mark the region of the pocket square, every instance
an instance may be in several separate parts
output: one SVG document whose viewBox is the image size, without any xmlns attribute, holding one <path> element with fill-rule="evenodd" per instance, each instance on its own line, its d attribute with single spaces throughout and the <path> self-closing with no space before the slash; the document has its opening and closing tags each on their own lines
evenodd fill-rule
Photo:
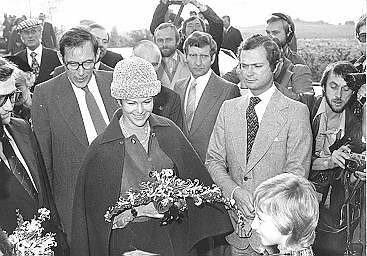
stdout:
<svg viewBox="0 0 367 256">
<path fill-rule="evenodd" d="M 277 136 L 274 140 L 274 142 L 276 142 L 280 141 Z"/>
</svg>

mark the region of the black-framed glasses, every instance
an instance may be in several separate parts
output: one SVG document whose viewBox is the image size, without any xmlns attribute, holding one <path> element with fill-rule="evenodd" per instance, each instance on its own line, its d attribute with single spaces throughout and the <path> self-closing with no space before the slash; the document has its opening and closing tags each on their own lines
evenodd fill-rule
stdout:
<svg viewBox="0 0 367 256">
<path fill-rule="evenodd" d="M 85 70 L 90 70 L 94 68 L 95 64 L 94 60 L 87 60 L 81 63 L 77 62 L 67 62 L 66 65 L 67 69 L 70 70 L 78 70 L 81 65 Z"/>
<path fill-rule="evenodd" d="M 2 107 L 7 102 L 8 98 L 13 105 L 15 103 L 18 102 L 22 95 L 22 91 L 18 90 L 14 91 L 13 93 L 5 95 L 1 95 L 0 98 L 0 107 Z"/>
<path fill-rule="evenodd" d="M 360 42 L 362 43 L 366 43 L 366 33 L 362 33 L 358 34 L 358 37 L 357 37 Z"/>
</svg>

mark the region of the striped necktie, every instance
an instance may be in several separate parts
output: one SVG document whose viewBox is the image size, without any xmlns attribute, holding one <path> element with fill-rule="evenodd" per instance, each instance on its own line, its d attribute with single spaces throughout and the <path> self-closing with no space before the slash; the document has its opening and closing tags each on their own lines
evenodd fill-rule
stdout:
<svg viewBox="0 0 367 256">
<path fill-rule="evenodd" d="M 194 78 L 190 85 L 188 95 L 186 107 L 186 121 L 188 129 L 189 131 L 191 128 L 191 127 L 195 111 L 196 97 L 196 87 L 197 83 L 195 79 Z"/>
</svg>

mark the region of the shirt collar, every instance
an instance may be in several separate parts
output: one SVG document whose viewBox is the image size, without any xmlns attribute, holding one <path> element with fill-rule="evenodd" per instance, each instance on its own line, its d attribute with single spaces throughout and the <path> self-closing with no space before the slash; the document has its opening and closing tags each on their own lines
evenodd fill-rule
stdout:
<svg viewBox="0 0 367 256">
<path fill-rule="evenodd" d="M 31 53 L 34 52 L 38 55 L 35 56 L 38 57 L 42 56 L 42 46 L 41 44 L 33 51 L 28 48 L 27 49 L 27 54 L 29 57 Z"/>
<path fill-rule="evenodd" d="M 259 97 L 261 100 L 261 102 L 266 104 L 267 106 L 267 104 L 270 100 L 270 99 L 275 91 L 276 86 L 275 88 L 274 82 L 271 87 L 267 90 L 259 95 L 255 96 L 251 91 L 250 89 L 250 96 L 253 97 Z"/>
<path fill-rule="evenodd" d="M 205 74 L 197 78 L 196 79 L 197 84 L 204 85 L 206 85 L 207 84 L 212 72 L 212 71 L 210 68 L 209 71 Z M 192 82 L 194 78 L 195 79 L 191 74 L 191 80 Z"/>
</svg>

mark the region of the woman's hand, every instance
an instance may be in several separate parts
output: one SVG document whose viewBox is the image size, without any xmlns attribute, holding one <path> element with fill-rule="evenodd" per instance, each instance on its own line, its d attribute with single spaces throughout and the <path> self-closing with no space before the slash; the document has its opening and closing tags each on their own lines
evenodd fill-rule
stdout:
<svg viewBox="0 0 367 256">
<path fill-rule="evenodd" d="M 164 215 L 159 213 L 156 209 L 153 204 L 153 202 L 151 202 L 147 205 L 144 205 L 136 207 L 135 209 L 137 212 L 137 216 L 135 217 L 142 217 L 159 218 L 163 218 Z"/>
</svg>

